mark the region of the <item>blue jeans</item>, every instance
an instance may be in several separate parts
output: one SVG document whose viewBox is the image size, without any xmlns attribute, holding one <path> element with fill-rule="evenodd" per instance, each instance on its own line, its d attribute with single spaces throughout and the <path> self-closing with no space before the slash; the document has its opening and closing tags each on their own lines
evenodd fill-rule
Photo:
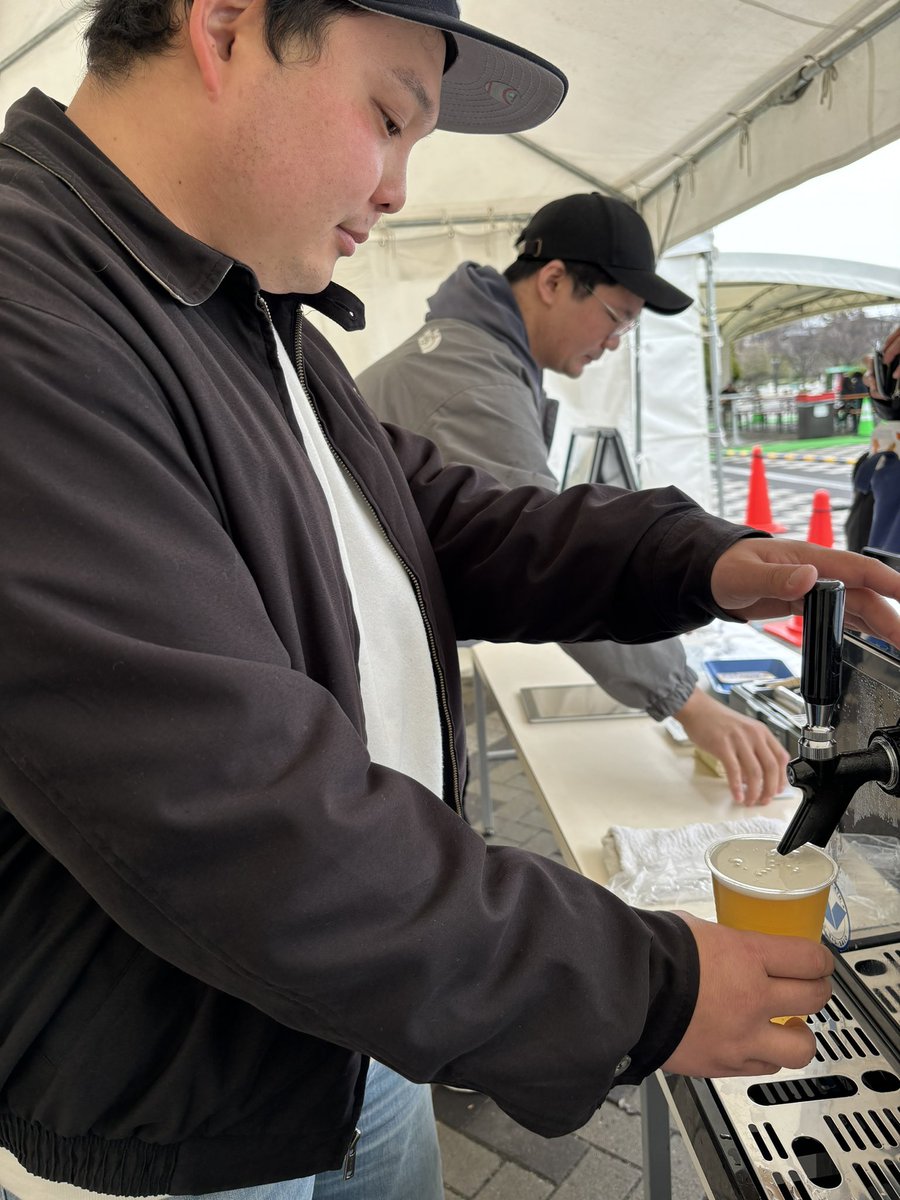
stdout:
<svg viewBox="0 0 900 1200">
<path fill-rule="evenodd" d="M 369 1069 L 365 1100 L 358 1124 L 361 1135 L 356 1148 L 355 1172 L 351 1180 L 344 1180 L 341 1170 L 294 1180 L 204 1195 L 202 1200 L 443 1200 L 442 1171 L 429 1086 L 411 1083 L 382 1065 L 372 1061 Z M 12 1193 L 0 1187 L 1 1200 L 16 1200 Z"/>
</svg>

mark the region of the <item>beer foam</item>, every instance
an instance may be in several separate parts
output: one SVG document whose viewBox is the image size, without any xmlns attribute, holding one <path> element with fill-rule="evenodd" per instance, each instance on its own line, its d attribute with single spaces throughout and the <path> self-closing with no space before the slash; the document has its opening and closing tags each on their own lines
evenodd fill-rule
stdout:
<svg viewBox="0 0 900 1200">
<path fill-rule="evenodd" d="M 778 838 L 737 836 L 715 844 L 706 852 L 706 859 L 711 871 L 724 883 L 734 889 L 746 894 L 788 899 L 814 893 L 831 883 L 836 875 L 836 864 L 825 852 L 807 843 L 784 857 L 777 852 Z"/>
</svg>

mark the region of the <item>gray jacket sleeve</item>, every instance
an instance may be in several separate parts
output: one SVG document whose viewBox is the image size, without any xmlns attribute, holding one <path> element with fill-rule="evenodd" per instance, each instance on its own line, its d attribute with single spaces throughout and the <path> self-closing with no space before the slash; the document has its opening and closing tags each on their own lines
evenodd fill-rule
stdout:
<svg viewBox="0 0 900 1200">
<path fill-rule="evenodd" d="M 696 673 L 688 666 L 683 645 L 679 639 L 669 639 L 656 643 L 629 645 L 611 642 L 561 643 L 562 649 L 586 670 L 603 689 L 622 703 L 646 710 L 649 715 L 658 721 L 677 712 L 691 695 L 697 681 Z"/>
</svg>

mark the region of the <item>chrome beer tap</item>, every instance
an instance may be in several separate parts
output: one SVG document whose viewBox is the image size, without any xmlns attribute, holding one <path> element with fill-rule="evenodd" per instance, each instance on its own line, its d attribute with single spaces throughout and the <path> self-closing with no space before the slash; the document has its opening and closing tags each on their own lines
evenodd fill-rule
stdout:
<svg viewBox="0 0 900 1200">
<path fill-rule="evenodd" d="M 783 855 L 808 842 L 824 847 L 837 827 L 852 798 L 864 783 L 874 781 L 888 794 L 900 795 L 900 725 L 873 730 L 866 749 L 838 753 L 834 735 L 834 714 L 841 695 L 842 637 L 845 591 L 842 581 L 820 579 L 804 599 L 801 689 L 806 711 L 806 723 L 799 742 L 799 756 L 787 765 L 788 780 L 802 791 L 802 802 L 777 849 Z"/>
</svg>

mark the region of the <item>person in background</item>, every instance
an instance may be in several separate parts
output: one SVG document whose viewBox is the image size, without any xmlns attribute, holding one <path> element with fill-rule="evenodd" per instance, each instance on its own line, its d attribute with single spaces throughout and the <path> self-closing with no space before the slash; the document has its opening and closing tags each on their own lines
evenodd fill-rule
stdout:
<svg viewBox="0 0 900 1200">
<path fill-rule="evenodd" d="M 859 424 L 861 403 L 867 392 L 862 371 L 855 370 L 844 380 L 840 395 L 840 400 L 836 407 L 835 413 L 838 426 L 842 430 L 851 434 L 856 434 Z"/>
<path fill-rule="evenodd" d="M 645 640 L 682 633 L 718 616 L 737 621 L 795 612 L 820 573 L 846 581 L 848 623 L 900 644 L 900 576 L 864 557 L 765 537 L 707 514 L 674 488 L 611 495 L 605 488 L 508 490 L 477 468 L 444 464 L 429 440 L 379 424 L 306 310 L 314 306 L 348 328 L 363 325 L 361 302 L 331 281 L 337 259 L 353 254 L 381 216 L 403 208 L 409 153 L 432 130 L 516 132 L 549 117 L 565 96 L 565 77 L 541 59 L 461 21 L 454 0 L 94 0 L 86 27 L 88 73 L 67 110 L 35 88 L 10 108 L 0 140 L 0 954 L 0 1189 L 20 1200 L 88 1200 L 92 1196 L 206 1196 L 261 1200 L 439 1200 L 443 1192 L 429 1082 L 476 1087 L 519 1122 L 549 1137 L 583 1126 L 616 1082 L 636 1082 L 659 1067 L 697 1076 L 760 1073 L 808 1064 L 816 1048 L 806 1024 L 772 1025 L 778 1013 L 816 1013 L 830 997 L 831 953 L 809 941 L 735 931 L 682 914 L 632 909 L 586 878 L 540 855 L 485 842 L 460 816 L 466 750 L 457 640 Z"/>
<path fill-rule="evenodd" d="M 854 495 L 845 524 L 845 530 L 848 549 L 859 552 L 867 548 L 900 556 L 900 461 L 898 454 L 900 439 L 900 366 L 893 371 L 894 388 L 887 394 L 876 386 L 872 356 L 866 356 L 867 368 L 862 380 L 869 393 L 875 416 L 869 449 L 854 465 L 852 476 Z M 882 353 L 886 367 L 900 356 L 900 326 L 886 338 Z"/>
<path fill-rule="evenodd" d="M 526 483 L 559 489 L 548 458 L 558 404 L 543 392 L 543 370 L 553 369 L 575 379 L 605 352 L 616 349 L 645 306 L 661 314 L 676 314 L 688 307 L 692 299 L 657 274 L 650 234 L 643 219 L 625 203 L 594 192 L 555 200 L 538 211 L 517 239 L 518 257 L 503 273 L 469 262 L 460 265 L 430 299 L 424 326 L 394 350 L 362 372 L 356 382 L 378 417 L 433 439 L 445 460 L 479 466 L 512 488 Z M 562 646 L 608 692 L 625 704 L 646 710 L 656 721 L 675 716 L 694 744 L 722 763 L 736 804 L 764 804 L 786 786 L 787 752 L 763 723 L 738 714 L 701 689 L 678 639 L 627 646 L 607 641 Z"/>
</svg>

